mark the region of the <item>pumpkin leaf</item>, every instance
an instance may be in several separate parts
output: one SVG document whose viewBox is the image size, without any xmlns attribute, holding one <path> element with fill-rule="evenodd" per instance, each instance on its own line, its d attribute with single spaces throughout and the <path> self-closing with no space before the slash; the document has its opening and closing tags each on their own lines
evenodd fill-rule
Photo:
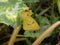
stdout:
<svg viewBox="0 0 60 45">
<path fill-rule="evenodd" d="M 20 24 L 21 24 L 20 21 L 22 22 L 22 18 L 19 17 L 18 13 L 21 14 L 22 14 L 22 11 L 26 11 L 25 10 L 30 8 L 28 7 L 27 6 L 27 5 L 22 2 L 24 1 L 20 0 L 8 0 L 8 2 L 4 3 L 6 2 L 1 2 L 0 5 L 0 23 L 4 23 L 5 24 L 10 25 L 15 28 Z M 18 17 L 20 18 L 17 18 Z"/>
</svg>

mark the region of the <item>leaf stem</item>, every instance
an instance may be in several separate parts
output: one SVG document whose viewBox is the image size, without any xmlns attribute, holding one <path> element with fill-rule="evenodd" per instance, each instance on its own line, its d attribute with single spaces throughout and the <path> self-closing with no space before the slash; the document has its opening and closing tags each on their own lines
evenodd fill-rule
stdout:
<svg viewBox="0 0 60 45">
<path fill-rule="evenodd" d="M 55 23 L 47 29 L 46 30 L 38 39 L 36 39 L 35 43 L 34 41 L 32 45 L 37 45 L 41 44 L 41 42 L 45 39 L 47 35 L 53 31 L 59 24 L 60 26 L 60 21 L 59 21 Z"/>
<path fill-rule="evenodd" d="M 14 45 L 15 40 L 17 35 L 19 32 L 21 28 L 21 26 L 18 26 L 13 32 L 13 33 L 8 43 L 8 45 Z"/>
</svg>

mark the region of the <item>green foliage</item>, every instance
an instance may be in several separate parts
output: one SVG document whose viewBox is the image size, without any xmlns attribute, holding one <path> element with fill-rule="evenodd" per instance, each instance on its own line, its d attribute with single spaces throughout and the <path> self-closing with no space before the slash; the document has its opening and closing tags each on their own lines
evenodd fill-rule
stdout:
<svg viewBox="0 0 60 45">
<path fill-rule="evenodd" d="M 19 15 L 18 13 L 20 13 L 28 8 L 22 1 L 23 0 L 8 0 L 8 2 L 7 3 L 3 2 L 0 3 L 0 23 L 4 23 L 5 24 L 10 25 L 15 28 L 23 22 L 21 22 L 22 20 Z M 17 19 L 17 17 L 18 17 L 18 18 Z"/>
<path fill-rule="evenodd" d="M 2 23 L 13 26 L 14 25 L 16 21 L 14 20 L 16 20 L 14 16 L 9 14 L 3 14 L 1 15 L 0 16 L 0 23 Z"/>
<path fill-rule="evenodd" d="M 39 1 L 39 0 L 8 0 L 8 2 L 0 2 L 0 23 L 4 23 L 4 24 L 11 25 L 13 28 L 16 28 L 17 26 L 22 25 L 22 22 L 23 22 L 22 18 L 20 17 L 21 14 L 24 10 L 28 9 L 27 5 L 29 6 L 30 9 L 34 11 L 33 13 L 35 13 L 35 15 L 32 16 L 35 18 L 38 23 L 40 25 L 40 29 L 35 31 L 25 31 L 24 34 L 25 37 L 32 37 L 32 38 L 38 38 L 49 27 L 60 19 L 60 16 L 58 14 L 56 15 L 56 13 L 58 13 L 55 8 L 55 1 L 54 4 L 52 4 L 53 3 L 53 0 L 52 0 L 52 3 L 51 2 L 49 2 L 50 0 L 41 0 Z M 51 3 L 53 6 L 49 5 L 49 7 L 47 8 L 45 6 L 42 6 L 44 3 L 48 2 Z M 57 2 L 58 9 L 60 14 L 60 0 L 56 0 Z M 48 11 L 51 15 L 50 15 L 47 13 L 49 17 L 49 19 L 44 15 Z M 27 43 L 28 45 L 32 43 L 29 40 L 26 40 Z M 40 8 L 38 9 L 39 6 L 41 7 L 41 9 L 43 9 L 43 10 L 39 10 Z M 37 11 L 39 10 L 40 12 L 38 15 Z M 60 28 L 59 28 L 60 26 L 58 27 L 55 30 L 59 29 L 60 30 Z M 52 33 L 56 33 L 53 31 Z M 36 4 L 39 4 L 36 6 Z M 42 7 L 44 7 L 44 8 L 42 8 Z M 45 10 L 44 8 L 46 8 Z M 55 11 L 57 12 L 55 13 Z M 48 36 L 50 36 L 49 34 Z M 36 3 L 39 2 L 39 3 Z M 51 10 L 48 10 L 51 9 Z M 25 3 L 27 3 L 25 4 Z M 26 5 L 26 4 L 28 4 Z M 20 14 L 20 15 L 19 14 Z M 58 15 L 58 16 L 57 15 Z M 29 43 L 28 43 L 29 42 Z"/>
<path fill-rule="evenodd" d="M 45 9 L 40 12 L 39 15 L 42 15 L 49 10 L 50 7 L 49 7 Z"/>
<path fill-rule="evenodd" d="M 60 0 L 57 0 L 57 4 L 59 13 L 60 13 Z"/>
<path fill-rule="evenodd" d="M 52 11 L 51 11 L 51 17 L 50 17 L 50 21 L 52 25 L 53 23 L 57 22 L 59 20 L 59 16 L 56 16 L 54 10 L 52 9 Z M 53 7 L 52 7 L 53 8 Z"/>
<path fill-rule="evenodd" d="M 26 41 L 27 45 L 31 45 L 33 44 L 29 41 L 31 40 L 26 39 Z"/>
</svg>

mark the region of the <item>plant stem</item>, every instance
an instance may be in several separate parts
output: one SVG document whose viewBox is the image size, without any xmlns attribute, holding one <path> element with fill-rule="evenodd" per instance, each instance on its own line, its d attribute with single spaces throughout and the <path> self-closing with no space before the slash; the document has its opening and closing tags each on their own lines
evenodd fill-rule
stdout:
<svg viewBox="0 0 60 45">
<path fill-rule="evenodd" d="M 13 33 L 8 43 L 8 45 L 14 45 L 15 40 L 17 35 L 19 32 L 21 28 L 21 26 L 18 26 L 13 32 Z"/>
<path fill-rule="evenodd" d="M 14 41 L 16 42 L 26 40 L 26 38 L 18 38 Z M 1 45 L 7 45 L 8 41 L 6 42 L 5 42 Z"/>
<path fill-rule="evenodd" d="M 47 35 L 53 31 L 60 23 L 60 21 L 59 21 L 55 23 L 47 29 L 46 30 L 38 39 L 36 39 L 35 43 L 34 41 L 32 45 L 37 45 L 41 44 L 41 42 L 45 39 Z"/>
</svg>

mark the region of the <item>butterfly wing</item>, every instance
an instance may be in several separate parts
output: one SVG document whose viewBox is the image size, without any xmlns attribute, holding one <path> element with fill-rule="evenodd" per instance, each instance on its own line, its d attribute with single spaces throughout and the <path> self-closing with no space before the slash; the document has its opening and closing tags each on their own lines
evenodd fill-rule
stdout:
<svg viewBox="0 0 60 45">
<path fill-rule="evenodd" d="M 31 30 L 29 31 L 34 30 L 38 30 L 40 27 L 38 24 L 32 17 L 28 16 L 23 20 L 23 29 L 26 30 Z"/>
</svg>

